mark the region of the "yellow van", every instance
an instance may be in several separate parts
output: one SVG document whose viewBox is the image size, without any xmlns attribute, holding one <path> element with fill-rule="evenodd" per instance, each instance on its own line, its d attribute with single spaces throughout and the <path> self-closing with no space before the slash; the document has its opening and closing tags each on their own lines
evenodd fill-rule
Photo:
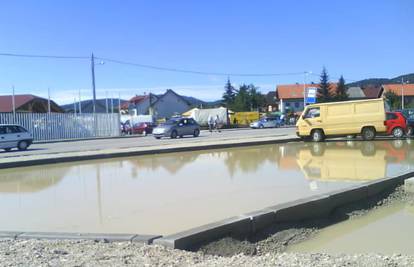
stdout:
<svg viewBox="0 0 414 267">
<path fill-rule="evenodd" d="M 307 106 L 297 122 L 296 127 L 296 132 L 298 136 L 305 139 L 309 138 L 313 141 L 318 142 L 322 141 L 327 137 L 354 135 L 360 134 L 364 140 L 373 140 L 377 133 L 381 133 L 386 132 L 385 119 L 385 104 L 382 98 L 376 99 L 325 103 L 315 104 Z"/>
</svg>

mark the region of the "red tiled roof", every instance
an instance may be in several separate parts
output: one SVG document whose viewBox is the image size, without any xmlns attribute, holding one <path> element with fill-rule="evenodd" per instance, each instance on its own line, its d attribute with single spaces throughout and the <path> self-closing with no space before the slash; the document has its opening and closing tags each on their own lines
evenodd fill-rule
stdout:
<svg viewBox="0 0 414 267">
<path fill-rule="evenodd" d="M 367 98 L 376 98 L 380 97 L 382 89 L 381 86 L 369 85 L 363 88 L 362 89 L 364 93 Z"/>
<path fill-rule="evenodd" d="M 121 105 L 121 108 L 124 109 L 128 109 L 130 103 L 131 104 L 137 104 L 143 100 L 149 97 L 150 96 L 146 95 L 141 96 L 143 95 L 139 96 L 137 95 L 133 97 L 129 100 Z"/>
<path fill-rule="evenodd" d="M 3 95 L 5 96 L 0 96 L 0 112 L 13 112 L 12 95 Z M 28 102 L 36 98 L 41 98 L 36 96 L 27 94 L 29 95 L 15 95 L 14 100 L 15 98 L 15 108 L 17 109 Z"/>
<path fill-rule="evenodd" d="M 303 99 L 304 95 L 303 93 L 304 89 L 304 84 L 293 84 L 289 85 L 278 85 L 276 89 L 277 98 L 280 99 Z M 336 83 L 331 83 L 330 86 L 330 90 L 332 94 L 335 94 L 336 89 L 337 85 Z M 319 84 L 306 84 L 306 87 L 315 87 L 319 88 Z"/>
<path fill-rule="evenodd" d="M 414 96 L 414 84 L 403 84 L 405 85 L 399 84 L 386 84 L 388 85 L 383 85 L 384 91 L 384 93 L 390 91 L 394 92 L 396 95 L 400 96 L 402 95 L 402 91 L 404 91 L 404 95 L 407 96 Z"/>
<path fill-rule="evenodd" d="M 135 95 L 137 96 L 132 97 L 128 102 L 132 104 L 136 104 L 140 102 L 148 97 L 148 95 L 141 96 Z"/>
</svg>

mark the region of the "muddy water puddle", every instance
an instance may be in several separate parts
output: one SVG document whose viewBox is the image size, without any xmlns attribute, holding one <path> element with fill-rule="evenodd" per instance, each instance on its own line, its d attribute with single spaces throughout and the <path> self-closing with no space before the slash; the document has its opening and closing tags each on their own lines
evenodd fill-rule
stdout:
<svg viewBox="0 0 414 267">
<path fill-rule="evenodd" d="M 356 217 L 323 229 L 313 237 L 308 240 L 289 247 L 288 252 L 321 252 L 334 254 L 345 253 L 357 254 L 362 253 L 379 253 L 389 255 L 396 253 L 400 253 L 410 255 L 414 255 L 414 245 L 413 247 L 414 233 L 413 229 L 414 223 L 414 205 L 406 203 L 400 202 L 392 205 L 378 208 L 360 217 Z"/>
<path fill-rule="evenodd" d="M 145 156 L 38 166 L 26 168 L 0 170 L 0 213 L 4 215 L 0 217 L 0 230 L 74 232 L 136 233 L 145 234 L 169 234 L 277 204 L 354 185 L 358 183 L 394 175 L 411 169 L 411 143 L 404 140 L 398 143 L 385 141 L 377 142 L 331 142 L 318 144 L 306 143 L 296 143 L 215 150 L 152 155 Z"/>
</svg>

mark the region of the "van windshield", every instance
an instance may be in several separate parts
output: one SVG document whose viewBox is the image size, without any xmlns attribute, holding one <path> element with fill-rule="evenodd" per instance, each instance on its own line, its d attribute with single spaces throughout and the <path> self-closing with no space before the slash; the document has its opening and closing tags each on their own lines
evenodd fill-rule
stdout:
<svg viewBox="0 0 414 267">
<path fill-rule="evenodd" d="M 314 107 L 316 108 L 309 108 L 306 112 L 304 118 L 315 118 L 320 116 L 320 108 L 318 107 Z"/>
</svg>

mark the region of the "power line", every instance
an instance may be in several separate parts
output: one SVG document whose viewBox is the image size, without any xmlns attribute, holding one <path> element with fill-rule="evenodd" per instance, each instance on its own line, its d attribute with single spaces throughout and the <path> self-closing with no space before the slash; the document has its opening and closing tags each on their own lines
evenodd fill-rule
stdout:
<svg viewBox="0 0 414 267">
<path fill-rule="evenodd" d="M 113 59 L 97 57 L 96 58 L 107 62 L 111 62 L 124 65 L 136 66 L 137 67 L 165 71 L 184 73 L 201 75 L 205 75 L 228 76 L 235 76 L 254 77 L 252 76 L 259 77 L 279 76 L 300 75 L 306 73 L 304 72 L 281 73 L 234 73 L 212 72 L 207 72 L 201 71 L 189 70 L 174 68 L 163 67 L 138 63 L 129 62 Z"/>
<path fill-rule="evenodd" d="M 89 59 L 89 57 L 75 56 L 70 56 L 52 55 L 42 55 L 24 54 L 5 53 L 0 53 L 0 56 L 18 57 L 29 58 L 45 58 L 64 59 Z"/>
<path fill-rule="evenodd" d="M 319 77 L 319 75 L 314 73 L 304 71 L 300 72 L 276 73 L 236 73 L 214 72 L 200 71 L 184 69 L 159 66 L 131 62 L 108 58 L 100 57 L 94 57 L 97 59 L 118 64 L 125 65 L 133 66 L 141 68 L 151 69 L 161 71 L 166 71 L 171 72 L 192 74 L 201 75 L 229 76 L 250 77 L 264 77 L 287 76 L 294 76 L 299 75 L 308 74 Z M 7 53 L 0 53 L 0 56 L 16 57 L 27 58 L 38 58 L 61 59 L 91 59 L 87 56 L 74 56 L 52 55 L 23 54 Z M 347 81 L 355 82 L 356 80 L 351 79 L 347 79 Z M 331 77 L 335 79 L 340 79 L 337 77 Z"/>
</svg>

